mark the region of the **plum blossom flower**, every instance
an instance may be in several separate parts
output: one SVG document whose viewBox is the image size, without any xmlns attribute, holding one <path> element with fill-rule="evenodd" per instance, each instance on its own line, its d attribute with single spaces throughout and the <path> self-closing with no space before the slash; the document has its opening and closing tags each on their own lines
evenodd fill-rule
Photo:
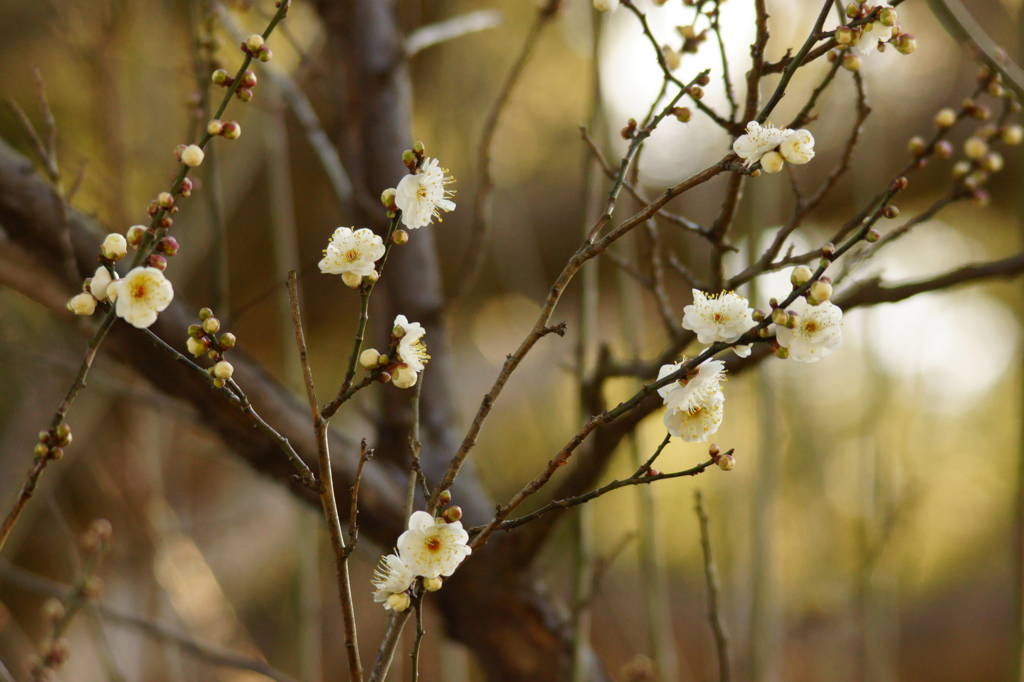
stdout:
<svg viewBox="0 0 1024 682">
<path fill-rule="evenodd" d="M 828 301 L 812 306 L 804 298 L 798 298 L 789 308 L 789 312 L 797 314 L 796 326 L 792 329 L 785 327 L 775 327 L 777 343 L 789 351 L 789 357 L 800 362 L 815 362 L 828 355 L 841 343 L 842 331 L 842 309 Z"/>
<path fill-rule="evenodd" d="M 174 292 L 171 282 L 166 279 L 162 271 L 153 267 L 140 266 L 133 269 L 123 278 L 110 283 L 106 289 L 108 299 L 116 302 L 115 310 L 117 315 L 136 328 L 148 328 L 157 318 L 158 313 L 166 309 L 173 299 Z"/>
<path fill-rule="evenodd" d="M 318 264 L 320 271 L 325 274 L 334 274 L 359 278 L 371 275 L 375 272 L 375 263 L 386 253 L 382 238 L 371 230 L 364 228 L 354 230 L 348 227 L 338 227 L 332 235 L 322 258 Z"/>
<path fill-rule="evenodd" d="M 454 193 L 445 186 L 453 181 L 447 170 L 441 168 L 437 159 L 426 157 L 414 174 L 403 176 L 396 189 L 395 204 L 402 212 L 401 221 L 408 229 L 416 229 L 429 225 L 435 218 L 439 218 L 441 211 L 450 212 L 457 206 L 449 199 Z"/>
<path fill-rule="evenodd" d="M 448 523 L 424 511 L 416 511 L 409 518 L 408 529 L 399 536 L 397 543 L 398 554 L 407 567 L 417 576 L 432 578 L 452 575 L 458 566 L 472 551 L 468 544 L 469 536 L 459 521 Z"/>
<path fill-rule="evenodd" d="M 709 360 L 701 364 L 691 376 L 681 378 L 658 389 L 659 396 L 663 399 L 665 406 L 670 410 L 688 409 L 692 406 L 706 402 L 712 396 L 720 392 L 725 378 L 724 362 L 717 360 Z M 658 375 L 658 381 L 677 371 L 682 367 L 683 363 L 662 365 Z"/>
<path fill-rule="evenodd" d="M 724 406 L 724 394 L 719 391 L 707 396 L 685 409 L 667 409 L 663 418 L 664 423 L 670 435 L 681 438 L 688 442 L 696 442 L 705 440 L 716 432 L 720 426 L 723 418 Z"/>
<path fill-rule="evenodd" d="M 746 134 L 740 136 L 733 142 L 733 151 L 745 161 L 744 165 L 748 167 L 759 161 L 764 154 L 777 148 L 783 140 L 786 131 L 770 125 L 762 125 L 756 121 L 750 121 L 746 126 Z"/>
<path fill-rule="evenodd" d="M 795 165 L 806 164 L 815 157 L 814 147 L 815 141 L 811 131 L 804 129 L 797 130 L 787 130 L 785 135 L 779 147 L 779 152 L 786 161 Z"/>
<path fill-rule="evenodd" d="M 693 303 L 685 307 L 681 326 L 696 333 L 699 342 L 703 344 L 711 344 L 719 341 L 727 343 L 732 343 L 741 337 L 754 323 L 752 316 L 753 310 L 749 305 L 747 299 L 733 292 L 729 291 L 709 295 L 697 289 L 692 289 Z M 743 345 L 733 349 L 738 356 L 745 357 L 750 354 L 750 345 Z"/>
<path fill-rule="evenodd" d="M 67 309 L 76 315 L 85 316 L 92 315 L 95 311 L 96 305 L 96 301 L 91 294 L 82 292 L 69 299 L 66 305 Z"/>
<path fill-rule="evenodd" d="M 423 326 L 417 322 L 410 322 L 405 316 L 400 314 L 395 318 L 393 326 L 393 335 L 399 338 L 397 353 L 398 366 L 392 373 L 392 383 L 399 388 L 408 388 L 415 385 L 419 373 L 423 371 L 426 363 L 430 357 L 422 340 L 426 332 Z"/>
<path fill-rule="evenodd" d="M 850 48 L 853 53 L 862 58 L 866 57 L 876 52 L 879 45 L 892 39 L 894 32 L 894 26 L 890 25 L 886 25 L 880 20 L 877 19 L 863 26 L 861 35 L 855 44 Z M 882 2 L 877 5 L 878 9 L 887 8 L 891 8 L 890 4 Z"/>
<path fill-rule="evenodd" d="M 98 267 L 90 281 L 89 290 L 94 298 L 99 301 L 103 301 L 107 299 L 107 291 L 110 284 L 118 278 L 116 271 L 112 275 L 106 267 L 102 265 Z"/>
<path fill-rule="evenodd" d="M 389 597 L 393 594 L 402 593 L 409 589 L 416 577 L 412 569 L 403 562 L 399 555 L 394 554 L 383 555 L 376 567 L 371 582 L 376 589 L 373 596 L 375 602 L 387 604 Z"/>
</svg>

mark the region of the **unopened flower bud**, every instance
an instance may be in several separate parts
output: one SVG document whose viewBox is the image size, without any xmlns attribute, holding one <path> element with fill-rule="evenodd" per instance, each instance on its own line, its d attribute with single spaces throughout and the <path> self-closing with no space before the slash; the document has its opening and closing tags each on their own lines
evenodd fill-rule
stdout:
<svg viewBox="0 0 1024 682">
<path fill-rule="evenodd" d="M 69 300 L 66 305 L 67 309 L 76 315 L 85 316 L 91 315 L 95 312 L 96 304 L 96 300 L 91 294 L 82 292 L 76 295 Z"/>
<path fill-rule="evenodd" d="M 733 455 L 729 454 L 722 454 L 717 458 L 716 463 L 719 468 L 724 471 L 732 471 L 735 467 L 735 459 Z"/>
<path fill-rule="evenodd" d="M 159 207 L 163 209 L 169 209 L 175 205 L 174 197 L 170 193 L 166 192 L 162 192 L 158 194 L 156 201 Z"/>
<path fill-rule="evenodd" d="M 801 286 L 811 280 L 813 273 L 810 267 L 806 265 L 797 265 L 791 272 L 790 280 L 792 285 L 795 287 Z"/>
<path fill-rule="evenodd" d="M 226 381 L 232 377 L 234 369 L 232 364 L 223 360 L 216 363 L 213 368 L 213 374 L 216 378 L 221 379 Z"/>
<path fill-rule="evenodd" d="M 1000 135 L 1003 142 L 1009 145 L 1019 145 L 1024 137 L 1024 128 L 1020 125 L 1013 125 L 1007 126 L 1002 129 Z"/>
<path fill-rule="evenodd" d="M 60 620 L 65 615 L 66 610 L 62 602 L 58 599 L 50 597 L 42 604 L 42 612 L 45 619 L 51 622 Z"/>
<path fill-rule="evenodd" d="M 845 11 L 847 18 L 856 18 L 860 15 L 861 11 L 861 6 L 859 2 L 851 2 L 847 4 Z"/>
<path fill-rule="evenodd" d="M 193 183 L 191 179 L 187 177 L 182 179 L 177 191 L 182 197 L 186 198 L 190 197 L 193 189 Z"/>
<path fill-rule="evenodd" d="M 373 348 L 369 348 L 364 350 L 363 350 L 359 357 L 359 361 L 361 366 L 367 369 L 371 369 L 376 367 L 380 358 L 380 352 Z"/>
<path fill-rule="evenodd" d="M 903 33 L 897 36 L 893 41 L 893 43 L 896 48 L 901 54 L 908 55 L 916 51 L 917 47 L 917 42 L 913 35 Z"/>
<path fill-rule="evenodd" d="M 809 302 L 816 305 L 829 300 L 832 296 L 833 290 L 832 284 L 821 280 L 817 280 L 811 285 L 809 291 Z"/>
<path fill-rule="evenodd" d="M 915 156 L 919 156 L 923 154 L 926 148 L 925 140 L 919 136 L 913 136 L 908 142 L 908 151 Z"/>
<path fill-rule="evenodd" d="M 251 89 L 256 87 L 258 80 L 256 74 L 252 70 L 247 70 L 243 75 L 241 81 L 241 86 L 245 88 Z"/>
<path fill-rule="evenodd" d="M 935 156 L 941 159 L 948 159 L 952 157 L 954 150 L 952 143 L 947 140 L 940 140 L 934 144 L 934 152 Z"/>
<path fill-rule="evenodd" d="M 253 92 L 251 88 L 245 87 L 240 87 L 236 89 L 234 95 L 240 100 L 244 102 L 248 102 L 252 100 L 253 96 Z"/>
<path fill-rule="evenodd" d="M 211 317 L 213 317 L 214 313 L 212 309 L 208 307 L 204 307 L 198 310 L 198 318 L 201 320 L 205 320 Z"/>
<path fill-rule="evenodd" d="M 908 179 L 904 176 L 900 176 L 894 180 L 890 187 L 893 192 L 897 192 L 905 190 L 908 187 L 909 183 Z M 834 251 L 834 245 L 833 248 Z"/>
<path fill-rule="evenodd" d="M 882 235 L 875 229 L 871 229 L 866 233 L 864 238 L 866 242 L 870 243 L 874 243 L 878 241 Z"/>
<path fill-rule="evenodd" d="M 700 100 L 704 94 L 704 89 L 697 85 L 691 85 L 688 89 L 688 93 L 690 97 L 696 100 Z"/>
<path fill-rule="evenodd" d="M 209 135 L 216 136 L 222 133 L 223 126 L 223 122 L 219 119 L 211 119 L 207 125 L 206 130 Z"/>
<path fill-rule="evenodd" d="M 219 337 L 218 342 L 221 348 L 227 350 L 235 347 L 237 343 L 237 338 L 232 332 L 226 332 Z"/>
<path fill-rule="evenodd" d="M 202 326 L 204 331 L 209 334 L 214 334 L 220 330 L 220 322 L 218 318 L 210 316 L 202 320 Z"/>
<path fill-rule="evenodd" d="M 149 255 L 146 260 L 147 266 L 155 268 L 161 271 L 166 270 L 167 264 L 167 259 L 163 255 L 154 253 Z"/>
<path fill-rule="evenodd" d="M 395 188 L 389 187 L 382 191 L 380 199 L 383 206 L 389 210 L 395 210 L 397 207 L 395 201 L 397 192 Z"/>
<path fill-rule="evenodd" d="M 197 167 L 202 164 L 205 156 L 203 150 L 198 146 L 193 144 L 187 146 L 181 153 L 180 157 L 183 164 L 189 167 Z"/>
<path fill-rule="evenodd" d="M 772 322 L 777 325 L 782 326 L 787 326 L 789 314 L 782 308 L 776 308 L 772 313 Z"/>
<path fill-rule="evenodd" d="M 34 455 L 41 458 L 45 457 L 49 454 L 50 448 L 49 446 L 43 443 L 38 443 L 34 446 L 33 451 Z"/>
<path fill-rule="evenodd" d="M 115 261 L 124 257 L 127 253 L 128 242 L 124 236 L 118 233 L 109 233 L 102 242 L 100 250 L 103 257 L 109 260 Z"/>
<path fill-rule="evenodd" d="M 428 592 L 435 592 L 440 590 L 443 585 L 443 579 L 440 577 L 432 577 L 428 578 L 422 578 L 423 589 Z"/>
<path fill-rule="evenodd" d="M 402 612 L 408 609 L 411 603 L 411 599 L 407 593 L 402 592 L 389 595 L 385 603 L 387 608 L 395 612 Z"/>
<path fill-rule="evenodd" d="M 273 54 L 271 49 L 267 46 L 263 46 L 260 50 L 257 56 L 260 61 L 265 63 L 271 61 Z"/>
<path fill-rule="evenodd" d="M 399 228 L 394 231 L 392 235 L 392 242 L 397 245 L 402 245 L 406 244 L 409 240 L 409 234 L 406 230 Z"/>
<path fill-rule="evenodd" d="M 403 389 L 410 388 L 416 384 L 417 378 L 417 373 L 406 366 L 401 366 L 396 368 L 392 376 L 391 383 L 398 388 Z"/>
<path fill-rule="evenodd" d="M 445 506 L 450 504 L 452 500 L 452 495 L 450 490 L 442 490 L 438 495 L 438 505 Z"/>
<path fill-rule="evenodd" d="M 964 142 L 964 152 L 968 159 L 977 160 L 983 157 L 988 151 L 988 146 L 986 142 L 980 138 L 971 136 Z"/>
<path fill-rule="evenodd" d="M 841 65 L 850 72 L 856 72 L 860 70 L 862 62 L 860 57 L 852 53 L 843 54 Z"/>
<path fill-rule="evenodd" d="M 669 45 L 663 45 L 661 48 L 661 54 L 665 65 L 668 70 L 671 71 L 678 69 L 681 64 L 681 55 Z"/>
<path fill-rule="evenodd" d="M 157 251 L 168 256 L 174 256 L 180 251 L 180 245 L 176 238 L 172 236 L 166 236 L 159 240 L 156 246 Z"/>
<path fill-rule="evenodd" d="M 967 175 L 971 169 L 971 164 L 966 161 L 958 161 L 953 166 L 951 172 L 954 178 L 961 178 Z"/>
<path fill-rule="evenodd" d="M 789 356 L 789 351 L 786 347 L 780 346 L 776 346 L 773 351 L 775 356 L 780 359 L 787 359 Z"/>
<path fill-rule="evenodd" d="M 224 121 L 222 125 L 221 136 L 230 140 L 237 140 L 241 135 L 241 129 L 240 124 L 236 121 Z"/>
<path fill-rule="evenodd" d="M 883 7 L 879 13 L 879 20 L 884 26 L 888 26 L 890 27 L 895 25 L 897 21 L 897 13 L 892 7 Z"/>
<path fill-rule="evenodd" d="M 461 507 L 453 504 L 445 509 L 442 516 L 446 523 L 453 523 L 461 520 L 463 513 Z"/>
<path fill-rule="evenodd" d="M 214 84 L 222 86 L 229 84 L 231 78 L 227 71 L 223 69 L 217 69 L 211 74 L 211 79 Z"/>
<path fill-rule="evenodd" d="M 263 36 L 259 34 L 252 34 L 245 40 L 244 45 L 246 51 L 251 54 L 257 52 L 263 48 L 265 42 Z"/>
<path fill-rule="evenodd" d="M 342 281 L 347 286 L 354 289 L 360 287 L 362 282 L 362 276 L 361 276 L 350 271 L 346 271 L 342 273 Z"/>
<path fill-rule="evenodd" d="M 839 26 L 835 31 L 835 39 L 838 44 L 843 45 L 848 45 L 852 44 L 854 36 L 853 30 L 847 26 Z"/>
<path fill-rule="evenodd" d="M 955 124 L 957 117 L 956 112 L 950 108 L 943 108 L 937 112 L 934 118 L 934 124 L 940 128 L 949 128 Z"/>
<path fill-rule="evenodd" d="M 981 164 L 988 172 L 995 173 L 1001 171 L 1004 166 L 1004 160 L 1001 154 L 997 152 L 990 152 L 983 157 Z"/>
<path fill-rule="evenodd" d="M 775 151 L 770 151 L 763 155 L 760 162 L 761 163 L 761 167 L 767 174 L 774 174 L 780 172 L 784 166 L 784 160 L 781 154 Z"/>
<path fill-rule="evenodd" d="M 690 121 L 692 117 L 692 111 L 687 107 L 675 107 L 673 110 L 673 114 L 677 120 L 683 123 L 686 123 Z"/>
<path fill-rule="evenodd" d="M 187 350 L 195 357 L 201 357 L 206 351 L 206 344 L 191 336 L 186 341 Z"/>
<path fill-rule="evenodd" d="M 127 231 L 126 236 L 126 240 L 129 245 L 136 247 L 141 244 L 147 231 L 147 227 L 143 225 L 132 225 Z"/>
<path fill-rule="evenodd" d="M 973 192 L 971 196 L 971 202 L 974 207 L 985 207 L 989 205 L 991 198 L 989 193 L 983 189 L 978 189 Z"/>
<path fill-rule="evenodd" d="M 896 218 L 900 215 L 900 211 L 898 207 L 894 205 L 887 205 L 883 210 L 883 214 L 885 218 L 890 219 Z"/>
</svg>

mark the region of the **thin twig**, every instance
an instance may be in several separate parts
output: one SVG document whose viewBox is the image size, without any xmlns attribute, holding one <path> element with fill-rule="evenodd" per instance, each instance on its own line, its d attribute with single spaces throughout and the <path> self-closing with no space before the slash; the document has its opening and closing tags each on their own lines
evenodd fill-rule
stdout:
<svg viewBox="0 0 1024 682">
<path fill-rule="evenodd" d="M 318 406 L 303 328 L 296 276 L 295 271 L 289 271 L 288 289 L 295 336 L 317 443 L 319 464 L 320 501 L 329 532 L 335 557 L 338 587 L 345 627 L 345 646 L 348 659 L 350 679 L 354 682 L 363 682 L 363 670 L 358 648 L 358 639 L 348 562 L 348 552 L 340 521 L 333 480 L 326 419 L 322 417 Z"/>
<path fill-rule="evenodd" d="M 708 517 L 703 506 L 702 492 L 698 489 L 694 491 L 695 509 L 699 525 L 704 568 L 707 590 L 707 615 L 714 638 L 717 656 L 720 682 L 729 682 L 731 678 L 728 650 L 728 638 L 721 621 L 719 610 L 719 586 L 715 566 L 713 559 L 708 526 Z"/>
<path fill-rule="evenodd" d="M 426 49 L 470 34 L 487 30 L 497 27 L 501 24 L 502 16 L 500 11 L 492 9 L 483 9 L 464 13 L 445 20 L 419 27 L 409 33 L 405 40 L 404 49 L 406 57 L 410 58 Z"/>
</svg>

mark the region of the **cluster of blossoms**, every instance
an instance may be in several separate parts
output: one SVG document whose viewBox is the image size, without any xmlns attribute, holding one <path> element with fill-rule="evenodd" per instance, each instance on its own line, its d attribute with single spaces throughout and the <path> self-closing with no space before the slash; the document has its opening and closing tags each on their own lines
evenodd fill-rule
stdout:
<svg viewBox="0 0 1024 682">
<path fill-rule="evenodd" d="M 911 54 L 917 49 L 916 39 L 911 35 L 901 31 L 896 10 L 887 3 L 863 2 L 851 2 L 846 9 L 846 16 L 853 20 L 861 20 L 871 18 L 871 20 L 854 26 L 839 26 L 835 31 L 835 40 L 843 51 L 840 55 L 830 55 L 830 59 L 841 56 L 843 66 L 852 71 L 858 71 L 863 59 L 877 52 L 884 50 L 886 44 L 890 44 L 902 54 Z"/>
<path fill-rule="evenodd" d="M 760 161 L 762 171 L 770 174 L 780 172 L 786 162 L 796 165 L 807 164 L 815 155 L 814 147 L 815 141 L 811 132 L 805 129 L 794 130 L 777 128 L 769 124 L 762 125 L 756 121 L 751 121 L 745 126 L 746 133 L 735 140 L 732 147 L 734 152 L 744 161 L 744 165 L 748 167 Z"/>
<path fill-rule="evenodd" d="M 233 375 L 234 367 L 224 357 L 225 353 L 237 345 L 237 337 L 232 332 L 220 332 L 221 326 L 220 320 L 215 316 L 212 309 L 205 307 L 198 311 L 199 323 L 190 324 L 187 331 L 188 335 L 186 343 L 188 351 L 197 359 L 205 356 L 216 363 L 207 369 L 215 387 L 222 388 Z"/>
<path fill-rule="evenodd" d="M 390 336 L 389 353 L 383 354 L 374 348 L 367 348 L 360 354 L 359 361 L 363 367 L 374 372 L 383 383 L 389 381 L 398 388 L 410 388 L 414 386 L 430 357 L 423 339 L 426 333 L 425 329 L 419 322 L 410 322 L 405 315 L 398 314 L 395 318 Z"/>
<path fill-rule="evenodd" d="M 830 354 L 841 342 L 842 309 L 830 302 L 832 287 L 828 278 L 820 278 L 811 283 L 803 297 L 796 298 L 787 310 L 779 307 L 773 299 L 771 325 L 758 328 L 758 336 L 769 337 L 774 331 L 777 356 L 804 362 L 814 362 Z M 706 360 L 657 390 L 666 408 L 663 419 L 669 433 L 686 441 L 703 441 L 716 432 L 722 423 L 725 398 L 722 388 L 725 378 L 724 361 Z M 695 333 L 699 342 L 708 345 L 717 343 L 732 344 L 731 348 L 739 357 L 747 357 L 751 351 L 750 344 L 734 345 L 759 322 L 765 319 L 764 314 L 752 309 L 745 298 L 733 292 L 710 294 L 693 289 L 693 304 L 685 306 L 682 327 Z M 795 289 L 811 282 L 814 273 L 806 266 L 797 266 L 790 279 Z M 684 362 L 663 365 L 658 372 L 658 381 L 679 373 L 685 366 Z"/>
<path fill-rule="evenodd" d="M 409 517 L 407 530 L 400 535 L 396 544 L 396 552 L 382 557 L 375 571 L 372 583 L 375 589 L 374 600 L 383 604 L 385 609 L 400 612 L 406 610 L 412 601 L 409 592 L 418 578 L 422 579 L 422 588 L 427 591 L 436 591 L 440 589 L 444 578 L 452 575 L 460 564 L 472 551 L 468 543 L 469 537 L 460 520 L 462 511 L 456 506 L 450 506 L 437 518 L 424 511 L 416 511 Z M 443 493 L 442 498 L 450 501 L 450 494 Z"/>
</svg>

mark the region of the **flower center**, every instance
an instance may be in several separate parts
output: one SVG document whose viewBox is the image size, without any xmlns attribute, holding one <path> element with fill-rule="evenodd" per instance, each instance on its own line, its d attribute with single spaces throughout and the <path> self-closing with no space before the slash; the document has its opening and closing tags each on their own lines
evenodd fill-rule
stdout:
<svg viewBox="0 0 1024 682">
<path fill-rule="evenodd" d="M 145 283 L 138 283 L 131 287 L 130 293 L 131 297 L 138 300 L 146 297 L 146 293 L 147 291 Z"/>
<path fill-rule="evenodd" d="M 417 189 L 416 195 L 418 199 L 423 200 L 427 198 L 427 190 L 426 186 L 421 184 Z"/>
<path fill-rule="evenodd" d="M 433 552 L 437 552 L 441 547 L 441 543 L 440 539 L 436 536 L 432 536 L 427 538 L 425 542 L 425 546 L 429 551 Z"/>
<path fill-rule="evenodd" d="M 721 322 L 723 318 L 723 314 L 717 312 L 713 314 L 713 320 L 717 322 Z"/>
<path fill-rule="evenodd" d="M 804 324 L 804 331 L 809 334 L 812 334 L 818 331 L 818 326 L 814 321 L 810 321 Z"/>
<path fill-rule="evenodd" d="M 347 262 L 354 262 L 359 260 L 360 255 L 358 250 L 353 248 L 345 252 L 344 257 Z"/>
</svg>

